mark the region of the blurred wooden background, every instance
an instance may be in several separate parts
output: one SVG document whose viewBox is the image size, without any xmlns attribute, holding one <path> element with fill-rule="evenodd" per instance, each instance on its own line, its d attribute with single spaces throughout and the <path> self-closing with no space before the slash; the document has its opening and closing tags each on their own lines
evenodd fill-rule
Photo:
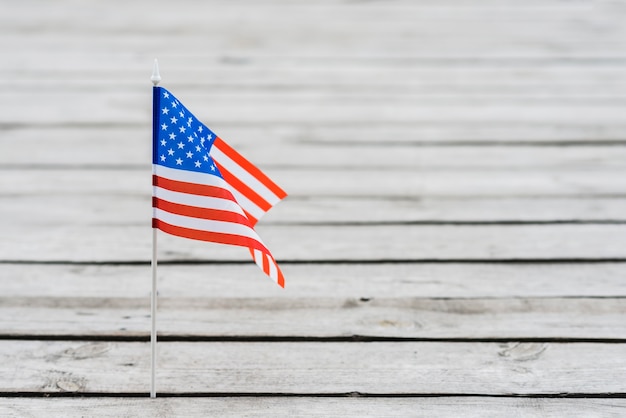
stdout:
<svg viewBox="0 0 626 418">
<path fill-rule="evenodd" d="M 428 1 L 126 1 L 5 1 L 0 23 L 0 416 L 625 416 L 626 410 L 626 3 L 622 1 Z M 159 235 L 159 399 L 149 400 L 149 366 L 151 71 L 154 57 L 159 59 L 163 82 L 195 115 L 270 175 L 291 195 L 260 222 L 258 231 L 281 265 L 288 281 L 284 291 L 262 275 L 244 250 Z"/>
</svg>

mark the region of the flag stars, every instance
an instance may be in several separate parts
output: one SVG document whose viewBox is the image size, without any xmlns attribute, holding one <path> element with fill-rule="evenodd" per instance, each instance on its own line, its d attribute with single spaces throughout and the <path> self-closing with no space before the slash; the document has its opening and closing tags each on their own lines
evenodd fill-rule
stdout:
<svg viewBox="0 0 626 418">
<path fill-rule="evenodd" d="M 183 126 L 179 127 L 180 134 L 181 133 L 185 133 L 186 129 L 184 126 Z"/>
<path fill-rule="evenodd" d="M 176 124 L 178 120 L 175 116 L 174 116 L 170 118 L 172 124 Z"/>
<path fill-rule="evenodd" d="M 187 158 L 191 158 L 193 157 L 193 153 L 190 151 L 189 150 L 186 154 Z"/>
<path fill-rule="evenodd" d="M 164 123 L 161 125 L 162 130 L 166 130 L 168 129 L 168 125 Z"/>
<path fill-rule="evenodd" d="M 164 99 L 165 97 L 166 99 L 170 97 L 170 96 L 168 92 L 164 92 L 163 95 Z"/>
<path fill-rule="evenodd" d="M 182 110 L 179 112 L 179 116 L 182 118 L 184 118 L 184 112 Z"/>
<path fill-rule="evenodd" d="M 173 156 L 175 152 L 174 150 L 170 148 L 168 151 L 167 150 L 169 156 Z"/>
<path fill-rule="evenodd" d="M 167 115 L 169 113 L 169 109 L 166 107 L 164 108 L 162 108 L 162 114 Z"/>
<path fill-rule="evenodd" d="M 176 139 L 176 137 L 175 133 L 170 133 L 169 135 L 169 139 L 174 140 Z"/>
<path fill-rule="evenodd" d="M 196 168 L 200 168 L 201 167 L 201 163 L 198 159 L 196 162 L 195 160 L 195 164 L 194 162 Z"/>
<path fill-rule="evenodd" d="M 204 155 L 203 158 L 204 161 L 207 162 L 208 162 L 209 158 L 208 155 Z"/>
<path fill-rule="evenodd" d="M 194 139 L 191 135 L 187 137 L 188 141 L 189 142 L 193 142 L 194 140 Z"/>
<path fill-rule="evenodd" d="M 198 127 L 198 132 L 202 133 L 203 131 L 203 127 L 201 126 Z"/>
<path fill-rule="evenodd" d="M 162 139 L 160 142 L 162 146 L 166 146 L 167 142 L 165 139 Z"/>
<path fill-rule="evenodd" d="M 181 158 L 177 158 L 179 159 L 176 159 L 176 164 L 178 165 L 182 165 L 183 161 Z"/>
<path fill-rule="evenodd" d="M 177 144 L 178 145 L 178 149 L 183 149 L 185 145 L 182 141 Z"/>
<path fill-rule="evenodd" d="M 160 158 L 162 162 L 166 161 L 166 157 L 165 155 L 161 155 Z"/>
<path fill-rule="evenodd" d="M 216 169 L 215 165 L 213 164 L 212 163 L 210 167 L 211 171 L 215 171 Z"/>
<path fill-rule="evenodd" d="M 196 146 L 195 148 L 197 152 L 200 152 L 201 151 L 201 147 L 197 145 Z"/>
<path fill-rule="evenodd" d="M 171 107 L 173 108 L 177 108 L 178 104 L 176 101 L 172 101 L 171 103 Z"/>
</svg>

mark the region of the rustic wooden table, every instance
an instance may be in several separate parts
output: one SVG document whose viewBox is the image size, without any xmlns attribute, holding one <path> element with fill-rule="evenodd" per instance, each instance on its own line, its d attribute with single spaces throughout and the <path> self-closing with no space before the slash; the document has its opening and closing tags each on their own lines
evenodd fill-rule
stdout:
<svg viewBox="0 0 626 418">
<path fill-rule="evenodd" d="M 623 2 L 458 0 L 373 2 L 323 1 L 94 2 L 25 0 L 4 5 L 0 14 L 0 335 L 0 416 L 478 416 L 626 416 L 626 52 L 626 6 Z M 158 399 L 150 399 L 150 222 L 151 70 L 154 57 L 160 58 L 162 85 L 174 92 L 197 116 L 270 175 L 291 194 L 259 223 L 258 231 L 278 259 L 288 280 L 284 291 L 263 276 L 243 250 L 159 235 Z"/>
</svg>

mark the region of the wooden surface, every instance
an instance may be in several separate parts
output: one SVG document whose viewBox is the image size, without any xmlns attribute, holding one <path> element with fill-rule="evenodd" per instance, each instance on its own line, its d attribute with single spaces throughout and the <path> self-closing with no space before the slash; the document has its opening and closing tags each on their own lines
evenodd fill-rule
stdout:
<svg viewBox="0 0 626 418">
<path fill-rule="evenodd" d="M 254 2 L 51 2 L 29 0 L 10 3 L 0 15 L 0 175 L 0 416 L 546 416 L 626 416 L 626 107 L 626 6 L 623 2 L 491 1 L 306 2 L 281 0 Z M 284 291 L 262 276 L 243 250 L 159 235 L 159 399 L 149 399 L 149 374 L 151 65 L 159 57 L 163 82 L 203 121 L 281 184 L 290 195 L 262 220 L 257 229 L 283 268 L 288 285 Z"/>
</svg>

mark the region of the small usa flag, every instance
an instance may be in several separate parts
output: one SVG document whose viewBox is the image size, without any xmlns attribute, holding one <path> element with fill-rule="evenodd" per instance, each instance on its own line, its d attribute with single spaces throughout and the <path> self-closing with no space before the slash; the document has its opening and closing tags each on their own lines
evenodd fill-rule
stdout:
<svg viewBox="0 0 626 418">
<path fill-rule="evenodd" d="M 167 90 L 161 87 L 154 87 L 153 148 L 153 227 L 170 234 L 192 239 L 247 247 L 257 265 L 271 278 L 284 288 L 284 277 L 274 258 L 253 228 L 256 222 L 273 206 L 286 197 L 286 193 L 262 172 L 217 136 L 190 112 Z"/>
</svg>

